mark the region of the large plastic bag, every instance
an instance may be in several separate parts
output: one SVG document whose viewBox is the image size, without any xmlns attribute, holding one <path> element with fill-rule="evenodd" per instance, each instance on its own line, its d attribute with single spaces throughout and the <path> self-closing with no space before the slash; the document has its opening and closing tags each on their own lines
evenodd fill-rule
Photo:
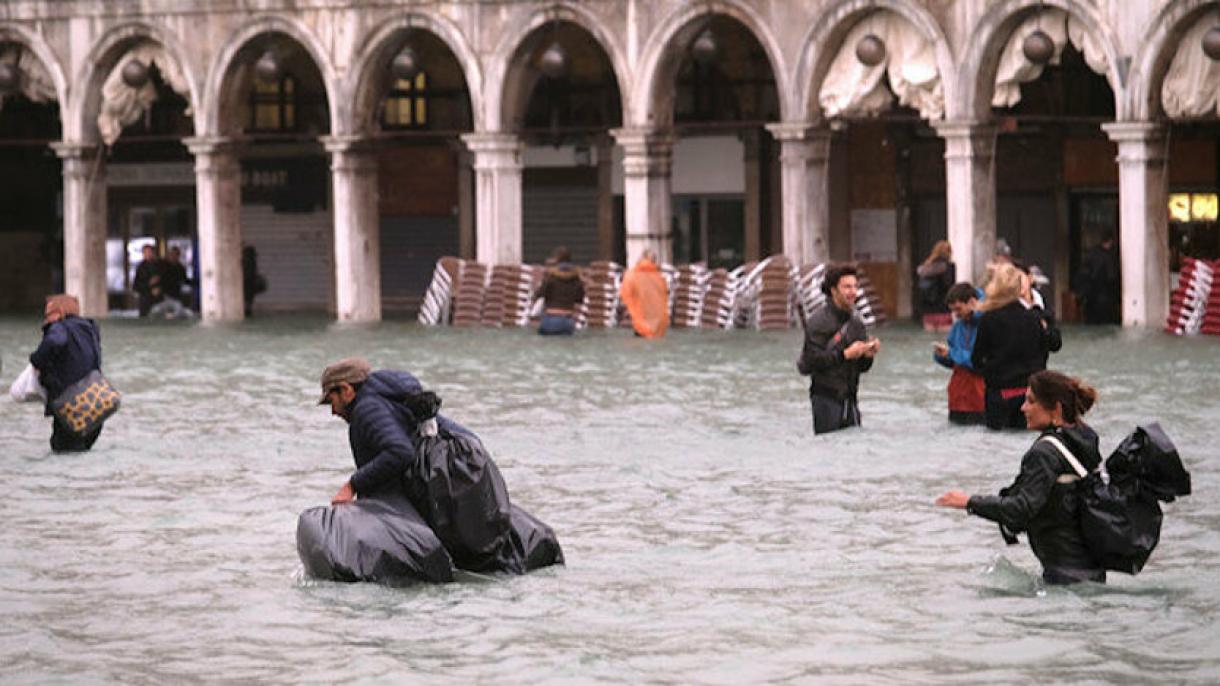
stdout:
<svg viewBox="0 0 1220 686">
<path fill-rule="evenodd" d="M 445 548 L 409 502 L 401 496 L 362 497 L 347 504 L 309 508 L 299 516 L 297 531 L 298 553 L 307 573 L 314 578 L 342 581 L 371 581 L 402 586 L 416 581 L 449 582 L 455 578 L 453 562 Z"/>
<path fill-rule="evenodd" d="M 46 389 L 41 385 L 37 371 L 32 364 L 28 364 L 22 372 L 14 381 L 11 386 L 9 392 L 15 402 L 46 402 Z"/>
<path fill-rule="evenodd" d="M 478 572 L 498 571 L 501 549 L 508 545 L 511 525 L 511 510 L 506 485 L 497 467 L 477 437 L 443 429 L 418 437 L 416 443 L 416 459 L 404 476 L 404 487 L 408 497 L 449 552 L 458 568 Z"/>
<path fill-rule="evenodd" d="M 551 528 L 524 510 L 514 505 L 511 514 L 511 534 L 507 545 L 502 548 L 498 561 L 499 571 L 521 574 L 555 564 L 564 564 L 563 553 L 556 536 Z"/>
</svg>

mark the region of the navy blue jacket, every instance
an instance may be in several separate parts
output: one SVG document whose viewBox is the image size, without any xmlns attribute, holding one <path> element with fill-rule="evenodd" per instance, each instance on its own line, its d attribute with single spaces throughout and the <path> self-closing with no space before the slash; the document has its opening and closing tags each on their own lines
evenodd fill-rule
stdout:
<svg viewBox="0 0 1220 686">
<path fill-rule="evenodd" d="M 379 370 L 372 373 L 360 387 L 349 407 L 349 440 L 357 469 L 350 479 L 351 486 L 358 496 L 367 496 L 380 492 L 401 489 L 404 472 L 415 460 L 416 456 L 412 439 L 417 429 L 419 422 L 402 402 L 407 396 L 421 392 L 422 388 L 418 380 L 406 371 Z M 457 434 L 473 435 L 466 428 L 440 415 L 436 415 L 439 428 Z"/>
<path fill-rule="evenodd" d="M 83 378 L 95 369 L 100 369 L 102 361 L 99 332 L 94 320 L 69 315 L 43 327 L 43 338 L 39 346 L 30 356 L 29 360 L 39 372 L 40 381 L 48 393 L 48 415 L 50 402 L 59 397 L 67 387 Z"/>
</svg>

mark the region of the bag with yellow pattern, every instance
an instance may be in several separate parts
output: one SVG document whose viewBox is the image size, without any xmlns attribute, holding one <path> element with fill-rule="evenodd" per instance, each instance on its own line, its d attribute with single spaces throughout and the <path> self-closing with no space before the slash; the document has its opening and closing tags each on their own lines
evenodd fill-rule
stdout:
<svg viewBox="0 0 1220 686">
<path fill-rule="evenodd" d="M 95 369 L 83 378 L 66 388 L 51 404 L 52 411 L 59 423 L 72 433 L 81 436 L 89 434 L 96 429 L 120 408 L 121 395 L 110 383 L 100 370 Z"/>
</svg>

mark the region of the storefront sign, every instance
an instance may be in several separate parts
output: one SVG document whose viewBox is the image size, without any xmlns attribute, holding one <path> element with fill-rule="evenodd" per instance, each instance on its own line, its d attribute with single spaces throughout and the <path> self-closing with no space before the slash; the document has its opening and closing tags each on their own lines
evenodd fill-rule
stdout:
<svg viewBox="0 0 1220 686">
<path fill-rule="evenodd" d="M 1169 195 L 1169 209 L 1170 219 L 1175 222 L 1215 222 L 1220 216 L 1220 197 L 1214 193 L 1177 193 Z"/>
</svg>

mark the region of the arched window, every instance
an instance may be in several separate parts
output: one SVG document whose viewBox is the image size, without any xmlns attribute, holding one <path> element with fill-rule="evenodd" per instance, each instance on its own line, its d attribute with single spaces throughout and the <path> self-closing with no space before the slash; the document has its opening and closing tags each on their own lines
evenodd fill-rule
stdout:
<svg viewBox="0 0 1220 686">
<path fill-rule="evenodd" d="M 285 75 L 278 83 L 266 83 L 258 79 L 254 79 L 254 86 L 250 93 L 252 114 L 251 131 L 291 131 L 296 129 L 296 115 L 297 95 L 294 78 Z"/>
<path fill-rule="evenodd" d="M 421 71 L 412 80 L 400 79 L 393 84 L 386 97 L 383 115 L 383 125 L 388 129 L 415 129 L 426 128 L 428 123 L 428 75 Z"/>
</svg>

